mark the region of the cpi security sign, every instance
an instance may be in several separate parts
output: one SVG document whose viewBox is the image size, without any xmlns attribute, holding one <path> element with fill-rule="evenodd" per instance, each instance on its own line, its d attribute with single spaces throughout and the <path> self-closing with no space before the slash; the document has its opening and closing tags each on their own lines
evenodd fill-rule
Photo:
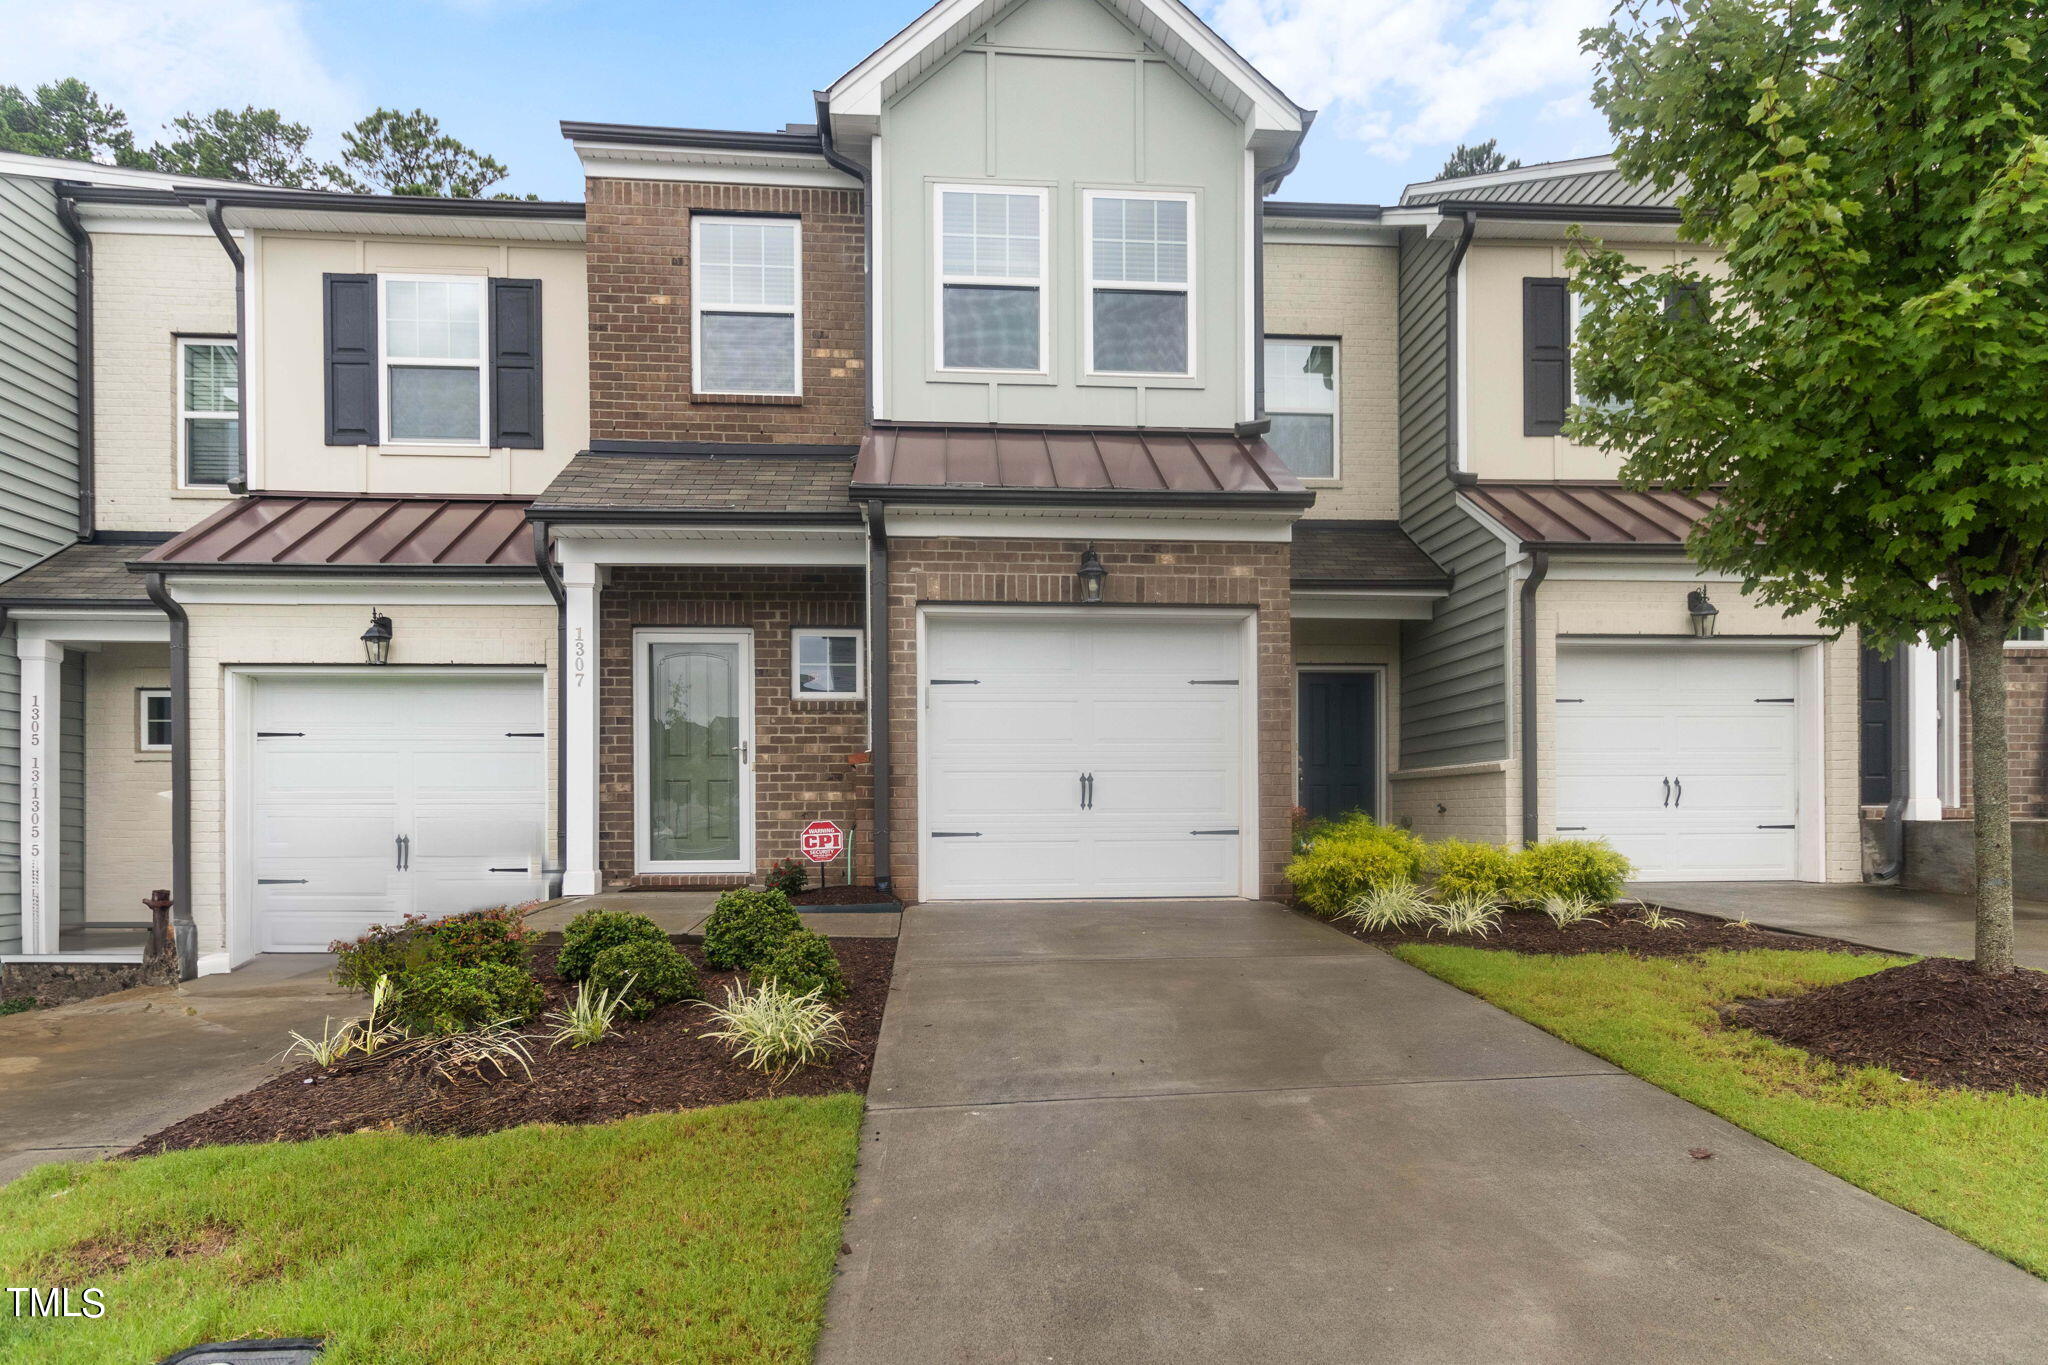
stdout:
<svg viewBox="0 0 2048 1365">
<path fill-rule="evenodd" d="M 839 826 L 829 821 L 820 820 L 810 823 L 800 834 L 800 850 L 810 862 L 824 864 L 840 858 L 844 851 L 844 835 Z"/>
</svg>

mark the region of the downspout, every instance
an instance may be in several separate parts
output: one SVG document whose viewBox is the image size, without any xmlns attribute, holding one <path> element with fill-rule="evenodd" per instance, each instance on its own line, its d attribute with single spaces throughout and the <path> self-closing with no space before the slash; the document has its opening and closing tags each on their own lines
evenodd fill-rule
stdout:
<svg viewBox="0 0 2048 1365">
<path fill-rule="evenodd" d="M 1520 760 L 1521 774 L 1522 839 L 1525 846 L 1538 842 L 1540 834 L 1538 764 L 1536 605 L 1537 590 L 1547 575 L 1550 565 L 1549 551 L 1531 549 L 1529 572 L 1519 589 Z"/>
<path fill-rule="evenodd" d="M 887 617 L 889 601 L 889 573 L 888 544 L 883 505 L 878 498 L 866 501 L 869 550 L 867 619 L 870 656 L 868 698 L 872 730 L 870 748 L 873 812 L 871 820 L 875 884 L 886 895 L 892 890 L 890 801 L 892 770 L 889 650 L 887 646 Z"/>
<path fill-rule="evenodd" d="M 1872 870 L 1872 880 L 1882 882 L 1897 881 L 1903 874 L 1906 858 L 1903 826 L 1911 775 L 1911 756 L 1910 729 L 1912 714 L 1902 647 L 1888 663 L 1892 670 L 1890 740 L 1892 787 L 1881 825 L 1881 843 L 1886 862 Z"/>
<path fill-rule="evenodd" d="M 210 198 L 205 201 L 205 217 L 214 234 L 228 255 L 235 272 L 234 288 L 235 304 L 237 391 L 238 413 L 236 424 L 236 465 L 226 487 L 230 493 L 240 497 L 248 491 L 248 448 L 247 321 L 246 317 L 245 258 L 224 221 L 221 200 Z"/>
<path fill-rule="evenodd" d="M 873 195 L 870 169 L 847 157 L 838 149 L 832 129 L 829 100 L 826 92 L 814 91 L 814 103 L 821 153 L 829 165 L 859 182 L 862 187 L 864 298 L 864 323 L 863 426 L 873 422 L 875 406 L 872 377 L 876 342 L 876 301 L 873 295 L 874 262 L 876 250 L 873 231 Z"/>
<path fill-rule="evenodd" d="M 1265 251 L 1263 202 L 1298 165 L 1308 132 L 1314 121 L 1315 111 L 1306 111 L 1300 134 L 1284 160 L 1255 178 L 1255 201 L 1252 207 L 1255 228 L 1251 248 L 1253 252 L 1253 324 L 1255 328 L 1252 359 L 1254 380 L 1253 411 L 1250 421 L 1238 424 L 1238 435 L 1262 435 L 1271 428 L 1266 409 L 1266 368 L 1264 352 L 1265 282 Z"/>
<path fill-rule="evenodd" d="M 1459 328 L 1459 281 L 1462 264 L 1476 229 L 1478 217 L 1475 211 L 1462 211 L 1462 226 L 1448 263 L 1445 284 L 1446 389 L 1445 456 L 1447 477 L 1454 486 L 1468 486 L 1478 483 L 1477 476 L 1460 468 L 1460 448 L 1462 437 L 1459 422 L 1460 411 Z"/>
<path fill-rule="evenodd" d="M 189 669 L 189 618 L 184 608 L 169 594 L 162 571 L 144 574 L 146 596 L 166 614 L 170 628 L 169 651 L 172 723 L 171 769 L 172 875 L 172 926 L 180 980 L 190 981 L 197 976 L 196 926 L 193 914 L 191 852 L 191 771 Z"/>
<path fill-rule="evenodd" d="M 75 199 L 61 192 L 56 200 L 58 217 L 74 242 L 76 264 L 74 276 L 74 346 L 77 389 L 76 408 L 78 427 L 78 497 L 77 533 L 79 541 L 92 541 L 96 527 L 96 466 L 93 302 L 94 298 L 94 258 L 92 241 L 79 216 Z"/>
<path fill-rule="evenodd" d="M 561 894 L 560 887 L 566 871 L 566 837 L 568 820 L 566 801 L 567 738 L 566 734 L 568 665 L 567 610 L 566 589 L 551 559 L 547 526 L 541 519 L 532 522 L 534 558 L 542 578 L 557 607 L 557 704 L 555 709 L 556 767 L 555 799 L 556 813 L 556 867 L 551 876 L 554 886 L 551 898 Z"/>
</svg>

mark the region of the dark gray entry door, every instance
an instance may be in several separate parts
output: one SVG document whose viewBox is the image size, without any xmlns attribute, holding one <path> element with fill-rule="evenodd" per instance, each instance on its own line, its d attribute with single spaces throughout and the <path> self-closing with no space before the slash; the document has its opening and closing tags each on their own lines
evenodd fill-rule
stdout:
<svg viewBox="0 0 2048 1365">
<path fill-rule="evenodd" d="M 1305 672 L 1299 675 L 1298 704 L 1299 803 L 1312 818 L 1331 817 L 1359 810 L 1379 819 L 1378 794 L 1377 674 L 1370 672 Z"/>
</svg>

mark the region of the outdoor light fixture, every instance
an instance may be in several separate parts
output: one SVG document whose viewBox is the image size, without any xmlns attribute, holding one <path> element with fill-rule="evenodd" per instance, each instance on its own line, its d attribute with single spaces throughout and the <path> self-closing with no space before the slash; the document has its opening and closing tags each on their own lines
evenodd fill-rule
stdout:
<svg viewBox="0 0 2048 1365">
<path fill-rule="evenodd" d="M 379 666 L 387 664 L 394 632 L 391 619 L 373 609 L 370 626 L 360 637 L 364 646 L 367 662 L 372 665 Z"/>
<path fill-rule="evenodd" d="M 1108 573 L 1092 544 L 1083 554 L 1078 571 L 1080 583 L 1080 601 L 1084 604 L 1100 604 L 1103 599 L 1103 582 Z"/>
<path fill-rule="evenodd" d="M 1687 609 L 1691 619 L 1695 637 L 1703 639 L 1712 637 L 1715 633 L 1718 613 L 1718 608 L 1712 604 L 1705 588 L 1690 591 L 1687 598 Z"/>
</svg>

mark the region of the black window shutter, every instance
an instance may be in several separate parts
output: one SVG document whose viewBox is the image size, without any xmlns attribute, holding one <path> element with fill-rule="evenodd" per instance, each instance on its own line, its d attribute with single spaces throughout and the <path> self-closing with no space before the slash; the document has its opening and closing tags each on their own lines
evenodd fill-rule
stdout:
<svg viewBox="0 0 2048 1365">
<path fill-rule="evenodd" d="M 1568 279 L 1528 277 L 1523 282 L 1525 435 L 1554 436 L 1560 433 L 1570 401 L 1571 385 L 1569 349 L 1571 304 Z"/>
<path fill-rule="evenodd" d="M 491 281 L 489 330 L 491 350 L 492 447 L 533 449 L 542 447 L 542 400 L 540 280 L 496 279 Z"/>
<path fill-rule="evenodd" d="M 379 443 L 377 355 L 377 287 L 375 274 L 324 274 L 325 443 L 329 445 L 373 445 Z"/>
</svg>

